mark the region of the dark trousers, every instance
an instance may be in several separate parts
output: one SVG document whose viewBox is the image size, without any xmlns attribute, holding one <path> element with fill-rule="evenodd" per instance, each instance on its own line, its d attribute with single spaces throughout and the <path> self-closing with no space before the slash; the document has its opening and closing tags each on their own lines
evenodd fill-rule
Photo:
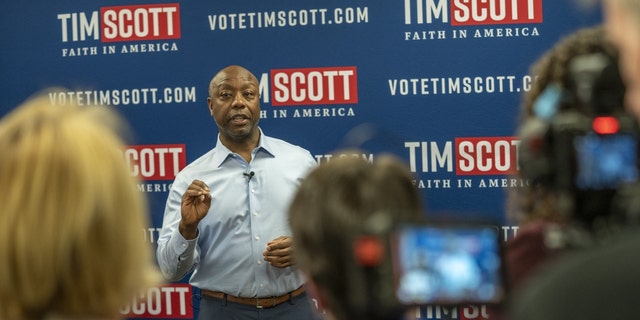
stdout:
<svg viewBox="0 0 640 320">
<path fill-rule="evenodd" d="M 298 296 L 291 299 L 274 307 L 270 308 L 259 309 L 254 306 L 229 302 L 224 299 L 217 299 L 202 294 L 200 302 L 198 320 L 317 320 L 321 319 L 317 310 L 312 304 L 306 293 L 303 293 Z"/>
</svg>

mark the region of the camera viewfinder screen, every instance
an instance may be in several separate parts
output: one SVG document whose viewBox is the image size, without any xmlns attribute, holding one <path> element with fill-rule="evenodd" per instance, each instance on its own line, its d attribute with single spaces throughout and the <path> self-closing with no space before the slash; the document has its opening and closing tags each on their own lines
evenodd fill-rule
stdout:
<svg viewBox="0 0 640 320">
<path fill-rule="evenodd" d="M 499 303 L 504 294 L 503 263 L 500 247 L 501 245 L 498 228 L 494 226 L 478 227 L 447 227 L 422 225 L 424 226 L 407 226 L 400 228 L 393 239 L 392 250 L 394 262 L 394 274 L 396 289 L 396 296 L 400 303 L 407 305 L 475 303 Z"/>
<path fill-rule="evenodd" d="M 601 136 L 594 134 L 589 134 L 584 136 L 576 137 L 574 141 L 576 152 L 577 169 L 576 186 L 581 189 L 615 189 L 622 183 L 635 181 L 638 177 L 637 158 L 637 144 L 635 139 L 630 135 L 626 135 L 622 134 Z"/>
</svg>

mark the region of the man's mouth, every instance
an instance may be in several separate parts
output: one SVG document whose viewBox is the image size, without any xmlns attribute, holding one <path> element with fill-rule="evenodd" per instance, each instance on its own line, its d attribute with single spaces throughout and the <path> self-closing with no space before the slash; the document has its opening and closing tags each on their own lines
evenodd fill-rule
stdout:
<svg viewBox="0 0 640 320">
<path fill-rule="evenodd" d="M 249 121 L 249 120 L 246 116 L 242 115 L 236 115 L 230 118 L 230 123 L 233 125 L 244 125 L 248 123 Z"/>
</svg>

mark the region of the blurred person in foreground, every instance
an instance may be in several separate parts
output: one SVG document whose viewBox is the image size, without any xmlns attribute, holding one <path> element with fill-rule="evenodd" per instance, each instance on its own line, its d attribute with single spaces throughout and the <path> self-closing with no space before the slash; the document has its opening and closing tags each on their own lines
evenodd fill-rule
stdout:
<svg viewBox="0 0 640 320">
<path fill-rule="evenodd" d="M 192 271 L 189 283 L 201 291 L 198 319 L 258 319 L 299 320 L 310 319 L 315 315 L 305 293 L 304 282 L 292 260 L 292 240 L 286 212 L 295 191 L 303 177 L 316 163 L 310 152 L 303 148 L 264 134 L 259 126 L 260 114 L 259 80 L 245 67 L 233 65 L 224 68 L 215 74 L 209 83 L 208 111 L 218 129 L 218 135 L 212 135 L 215 147 L 185 167 L 176 177 L 166 202 L 163 224 L 158 241 L 157 258 L 164 276 L 171 281 L 178 281 Z"/>
<path fill-rule="evenodd" d="M 627 184 L 621 184 L 612 202 L 612 214 L 608 231 L 603 238 L 596 225 L 592 225 L 591 231 L 596 231 L 595 242 L 578 250 L 574 250 L 564 254 L 555 261 L 540 268 L 536 275 L 531 277 L 514 298 L 510 307 L 508 319 L 514 320 L 539 319 L 551 320 L 560 319 L 637 319 L 636 300 L 636 292 L 640 282 L 638 270 L 640 269 L 640 237 L 637 231 L 640 194 L 637 181 Z M 634 104 L 634 92 L 636 83 L 632 80 L 627 83 L 627 94 L 623 91 L 620 98 L 611 102 L 619 103 L 620 107 L 636 113 Z M 622 47 L 620 63 L 613 61 L 614 65 L 618 64 L 623 68 L 631 66 L 628 53 Z M 627 148 L 630 155 L 638 151 L 637 140 L 634 145 Z M 626 79 L 632 79 L 631 70 L 620 70 Z M 636 2 L 612 0 L 618 4 Z M 637 154 L 632 160 L 637 170 Z M 633 135 L 634 140 L 638 138 L 637 130 Z M 602 218 L 608 213 L 602 211 Z"/>
<path fill-rule="evenodd" d="M 640 257 L 637 253 L 640 248 L 640 237 L 633 225 L 638 225 L 636 220 L 630 228 L 619 232 L 614 238 L 597 248 L 565 256 L 561 260 L 545 269 L 544 274 L 534 279 L 529 287 L 520 295 L 511 308 L 510 318 L 515 320 L 528 319 L 632 319 L 637 317 L 635 292 L 640 284 L 637 272 L 640 268 Z M 624 107 L 635 115 L 636 119 L 640 120 L 640 0 L 603 0 L 607 34 L 620 52 L 619 66 L 626 88 Z M 628 210 L 632 215 L 640 210 L 638 203 L 631 203 Z M 629 197 L 639 199 L 639 195 Z"/>
<path fill-rule="evenodd" d="M 564 241 L 567 237 L 564 233 L 566 227 L 577 224 L 592 224 L 594 221 L 584 221 L 562 206 L 559 192 L 548 183 L 541 183 L 537 181 L 530 181 L 523 188 L 509 188 L 507 196 L 507 209 L 509 216 L 519 227 L 516 237 L 507 242 L 506 250 L 507 272 L 511 289 L 516 290 L 532 275 L 536 273 L 540 267 L 554 260 L 577 244 Z M 520 178 L 529 179 L 527 170 L 535 169 L 536 159 L 524 158 L 522 153 L 528 145 L 540 145 L 536 131 L 549 122 L 553 112 L 579 109 L 570 96 L 575 89 L 571 89 L 570 66 L 573 59 L 580 56 L 595 54 L 601 54 L 614 58 L 618 55 L 615 47 L 608 41 L 603 27 L 599 25 L 580 29 L 562 38 L 532 64 L 531 74 L 536 76 L 531 89 L 523 97 L 520 114 L 518 133 L 522 137 L 520 161 L 524 162 L 519 173 Z M 623 96 L 621 92 L 612 102 L 622 104 Z M 536 153 L 535 157 L 544 157 Z"/>
<path fill-rule="evenodd" d="M 125 123 L 106 107 L 79 107 L 75 105 L 52 106 L 47 95 L 42 94 L 27 101 L 5 116 L 0 122 L 0 201 L 0 273 L 0 319 L 118 319 L 120 308 L 130 302 L 139 291 L 160 283 L 161 278 L 153 263 L 151 250 L 140 231 L 147 227 L 148 214 L 146 201 L 138 191 L 122 154 L 123 143 L 118 134 Z"/>
<path fill-rule="evenodd" d="M 335 156 L 330 162 L 322 163 L 304 179 L 293 200 L 289 213 L 295 247 L 294 258 L 302 272 L 308 277 L 307 287 L 327 315 L 327 319 L 341 320 L 360 319 L 402 319 L 402 309 L 384 309 L 394 298 L 392 290 L 383 290 L 392 284 L 387 263 L 369 270 L 356 259 L 354 246 L 360 235 L 367 234 L 372 225 L 391 223 L 420 221 L 424 216 L 420 195 L 413 182 L 414 178 L 406 166 L 393 156 L 383 155 L 378 157 L 371 163 L 361 158 Z M 381 259 L 390 259 L 387 252 Z"/>
</svg>

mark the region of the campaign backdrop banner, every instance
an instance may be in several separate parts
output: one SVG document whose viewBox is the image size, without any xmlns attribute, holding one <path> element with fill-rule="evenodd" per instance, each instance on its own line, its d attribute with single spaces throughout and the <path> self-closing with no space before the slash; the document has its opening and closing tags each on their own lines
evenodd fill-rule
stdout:
<svg viewBox="0 0 640 320">
<path fill-rule="evenodd" d="M 38 91 L 55 86 L 63 90 L 49 96 L 52 107 L 70 102 L 114 108 L 124 116 L 134 129 L 134 141 L 122 152 L 131 166 L 131 173 L 141 179 L 138 190 L 150 199 L 152 225 L 141 234 L 154 245 L 161 225 L 165 201 L 176 173 L 215 145 L 217 129 L 207 109 L 208 83 L 216 72 L 227 65 L 240 64 L 253 72 L 260 81 L 261 111 L 260 126 L 265 133 L 309 149 L 319 163 L 331 161 L 333 152 L 344 147 L 356 147 L 363 151 L 349 155 L 373 160 L 384 151 L 404 158 L 414 173 L 429 215 L 489 219 L 500 225 L 505 239 L 515 236 L 518 228 L 505 216 L 505 193 L 508 188 L 520 188 L 528 182 L 509 176 L 518 170 L 517 151 L 519 140 L 514 136 L 521 99 L 535 78 L 528 67 L 557 41 L 577 29 L 602 22 L 600 8 L 583 9 L 575 1 L 527 0 L 323 0 L 315 1 L 271 0 L 201 1 L 125 0 L 13 1 L 4 4 L 0 16 L 0 28 L 3 32 L 0 65 L 4 79 L 0 84 L 0 117 Z M 186 280 L 151 290 L 122 309 L 122 314 L 132 318 L 190 319 L 197 313 L 198 293 Z M 415 316 L 424 319 L 489 319 L 483 307 L 471 306 L 458 309 L 428 308 Z"/>
</svg>

